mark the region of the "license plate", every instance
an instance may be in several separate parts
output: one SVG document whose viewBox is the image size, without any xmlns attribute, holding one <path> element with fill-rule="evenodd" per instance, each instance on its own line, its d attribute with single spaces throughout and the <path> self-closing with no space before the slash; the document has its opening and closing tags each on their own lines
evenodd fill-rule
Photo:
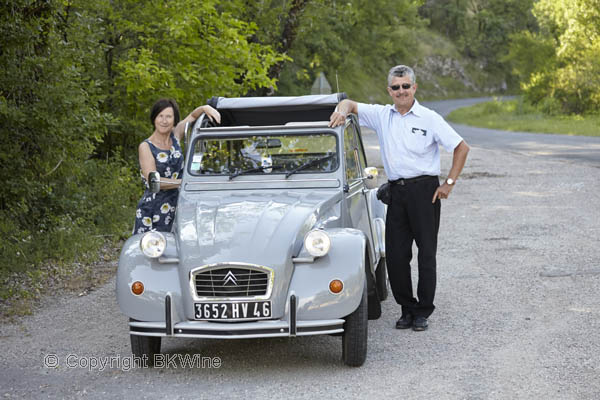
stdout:
<svg viewBox="0 0 600 400">
<path fill-rule="evenodd" d="M 228 320 L 251 319 L 263 319 L 271 317 L 271 301 L 259 301 L 257 302 L 245 302 L 223 303 L 214 302 L 206 303 L 195 303 L 195 318 L 198 320 Z"/>
</svg>

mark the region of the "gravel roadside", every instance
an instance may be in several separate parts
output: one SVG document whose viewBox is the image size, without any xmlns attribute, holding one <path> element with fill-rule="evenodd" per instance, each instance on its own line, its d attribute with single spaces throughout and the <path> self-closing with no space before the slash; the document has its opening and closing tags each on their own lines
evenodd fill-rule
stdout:
<svg viewBox="0 0 600 400">
<path fill-rule="evenodd" d="M 331 336 L 265 340 L 164 340 L 164 353 L 174 356 L 198 353 L 207 357 L 218 357 L 221 367 L 205 368 L 168 367 L 151 369 L 127 368 L 126 361 L 130 354 L 126 318 L 119 312 L 114 295 L 114 280 L 84 296 L 55 296 L 34 314 L 0 327 L 0 395 L 6 398 L 115 398 L 134 394 L 140 398 L 251 398 L 279 396 L 294 398 L 320 398 L 326 396 L 353 398 L 389 397 L 449 399 L 597 399 L 600 395 L 600 247 L 600 193 L 596 187 L 600 177 L 600 168 L 495 150 L 473 147 L 464 171 L 450 198 L 443 202 L 438 257 L 437 309 L 430 319 L 430 330 L 420 333 L 393 329 L 400 310 L 391 297 L 383 305 L 383 316 L 369 325 L 369 354 L 364 367 L 351 369 L 341 363 L 341 338 Z M 90 365 L 113 358 L 113 369 Z M 443 154 L 443 171 L 449 170 L 450 155 Z M 55 355 L 58 367 L 46 368 L 44 361 L 52 363 Z"/>
</svg>

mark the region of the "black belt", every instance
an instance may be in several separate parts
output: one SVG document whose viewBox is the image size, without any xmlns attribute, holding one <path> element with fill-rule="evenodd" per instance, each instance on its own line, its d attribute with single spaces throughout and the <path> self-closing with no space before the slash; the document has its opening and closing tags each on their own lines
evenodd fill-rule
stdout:
<svg viewBox="0 0 600 400">
<path fill-rule="evenodd" d="M 437 176 L 424 175 L 420 176 L 411 178 L 401 178 L 394 180 L 388 180 L 389 183 L 393 185 L 398 184 L 402 186 L 403 186 L 409 183 L 414 183 L 427 180 L 434 178 L 439 179 Z"/>
</svg>

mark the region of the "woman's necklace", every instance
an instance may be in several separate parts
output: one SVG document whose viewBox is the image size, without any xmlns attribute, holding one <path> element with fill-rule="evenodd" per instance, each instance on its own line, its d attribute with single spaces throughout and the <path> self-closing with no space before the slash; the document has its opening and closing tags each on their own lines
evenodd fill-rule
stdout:
<svg viewBox="0 0 600 400">
<path fill-rule="evenodd" d="M 154 136 L 154 138 L 150 140 L 157 146 L 162 149 L 170 149 L 170 135 L 165 138 L 162 137 L 162 135 L 156 133 L 152 136 Z"/>
</svg>

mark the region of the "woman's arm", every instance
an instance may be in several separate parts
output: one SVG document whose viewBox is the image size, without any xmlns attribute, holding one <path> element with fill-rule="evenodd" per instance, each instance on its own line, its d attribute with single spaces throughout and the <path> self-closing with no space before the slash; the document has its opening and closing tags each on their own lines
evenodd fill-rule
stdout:
<svg viewBox="0 0 600 400">
<path fill-rule="evenodd" d="M 156 163 L 149 146 L 147 142 L 142 142 L 139 146 L 138 150 L 139 154 L 139 161 L 143 176 L 148 182 L 148 177 L 149 173 L 156 170 Z M 181 183 L 181 179 L 173 179 L 169 178 L 161 177 L 160 188 L 162 190 L 173 189 L 179 187 Z"/>
<path fill-rule="evenodd" d="M 208 105 L 204 105 L 198 107 L 194 110 L 185 118 L 178 123 L 174 130 L 174 134 L 180 142 L 182 140 L 186 123 L 195 121 L 197 119 L 204 113 L 207 115 L 210 120 L 215 122 L 220 123 L 221 119 L 220 114 L 217 110 L 212 107 Z"/>
</svg>

